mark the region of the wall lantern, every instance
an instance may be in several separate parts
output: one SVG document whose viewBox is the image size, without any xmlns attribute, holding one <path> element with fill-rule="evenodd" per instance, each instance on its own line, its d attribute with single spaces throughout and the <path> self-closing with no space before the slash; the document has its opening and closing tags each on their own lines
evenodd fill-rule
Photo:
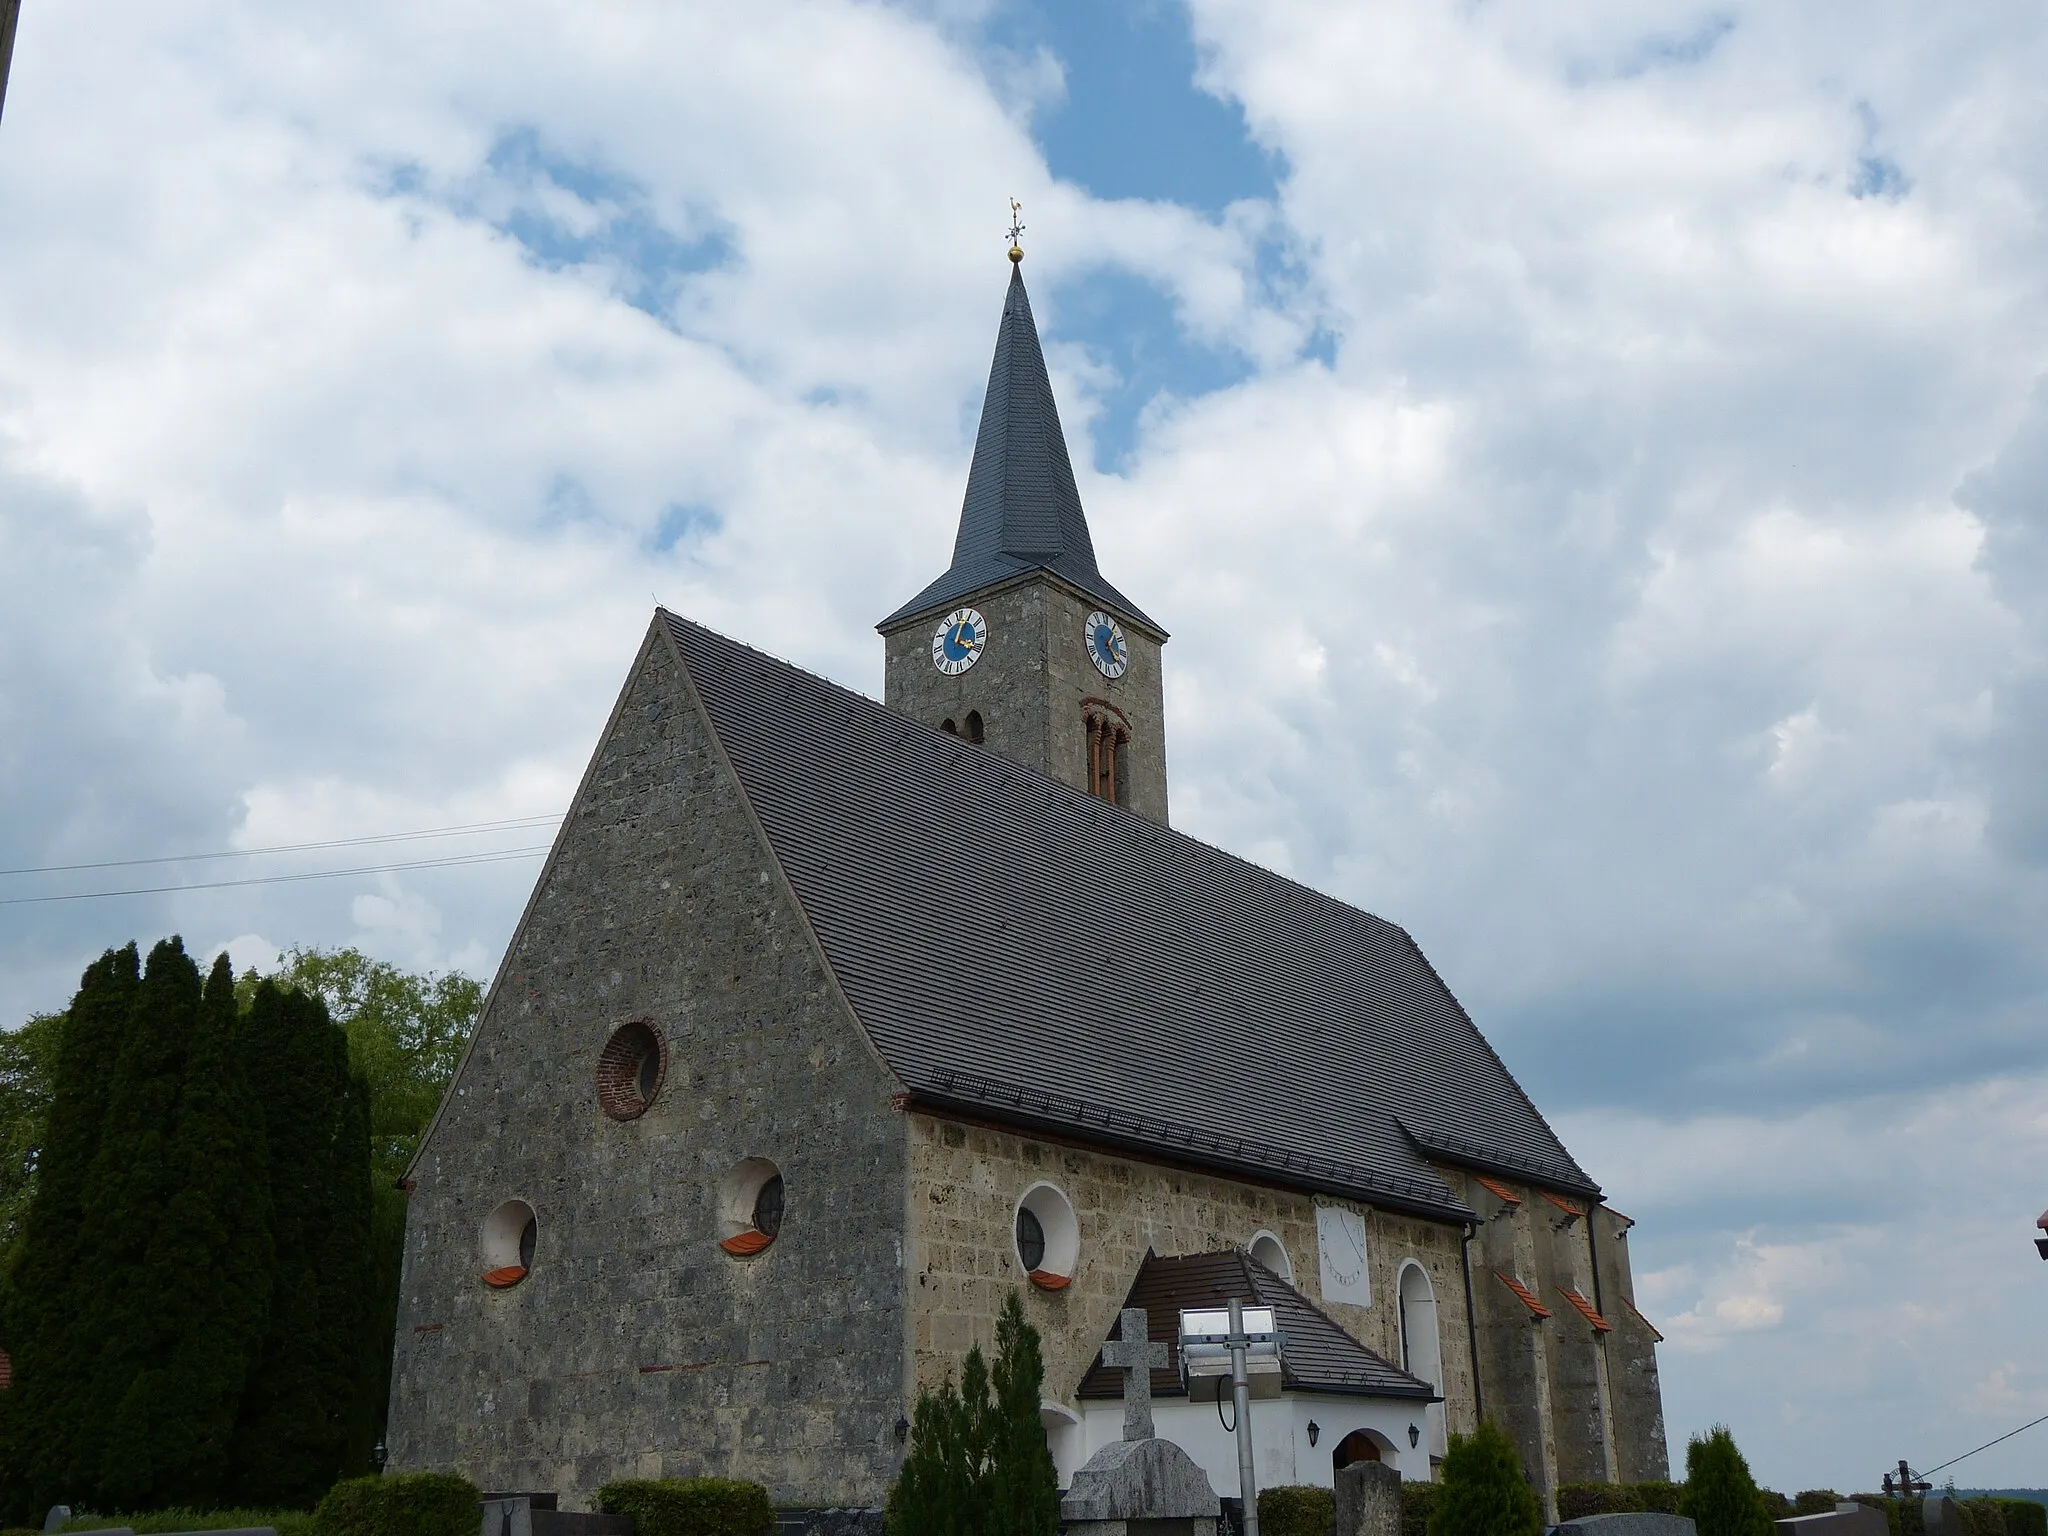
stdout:
<svg viewBox="0 0 2048 1536">
<path fill-rule="evenodd" d="M 1307 1440 L 1312 1448 L 1317 1445 L 1320 1431 L 1319 1426 L 1314 1420 L 1310 1420 L 1306 1427 Z"/>
<path fill-rule="evenodd" d="M 1408 1429 L 1408 1439 L 1412 1450 L 1417 1447 L 1421 1436 L 1421 1432 L 1418 1426 L 1412 1423 Z"/>
</svg>

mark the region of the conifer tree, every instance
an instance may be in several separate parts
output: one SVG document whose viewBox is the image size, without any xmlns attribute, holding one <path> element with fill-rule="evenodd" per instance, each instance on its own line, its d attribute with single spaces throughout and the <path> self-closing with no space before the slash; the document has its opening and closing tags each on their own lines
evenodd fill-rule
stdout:
<svg viewBox="0 0 2048 1536">
<path fill-rule="evenodd" d="M 384 1405 L 386 1336 L 378 1305 L 377 1251 L 374 1245 L 370 1097 L 366 1081 L 351 1074 L 346 1037 L 329 1025 L 329 1062 L 336 1079 L 336 1119 L 328 1156 L 325 1243 L 321 1261 L 323 1326 L 335 1365 L 329 1411 L 336 1425 L 340 1475 L 368 1473 Z"/>
<path fill-rule="evenodd" d="M 322 1265 L 330 1243 L 338 1094 L 348 1086 L 345 1071 L 336 1073 L 338 1034 L 318 1000 L 266 980 L 256 987 L 242 1028 L 250 1059 L 261 1061 L 264 1081 L 259 1105 L 268 1151 L 274 1257 L 272 1302 L 263 1346 L 242 1404 L 234 1481 L 239 1500 L 258 1507 L 310 1507 L 342 1471 L 342 1418 L 335 1405 L 337 1375 L 349 1381 L 348 1350 L 331 1339 L 335 1321 Z"/>
<path fill-rule="evenodd" d="M 1542 1529 L 1541 1507 L 1524 1474 L 1519 1455 L 1508 1435 L 1489 1420 L 1484 1420 L 1471 1437 L 1452 1435 L 1428 1521 L 1428 1536 L 1538 1536 Z"/>
<path fill-rule="evenodd" d="M 232 969 L 224 954 L 215 963 L 191 1023 L 166 1161 L 173 1188 L 127 1290 L 130 1310 L 150 1309 L 129 1327 L 130 1354 L 103 1360 L 105 1398 L 114 1403 L 96 1496 L 109 1507 L 131 1509 L 167 1504 L 208 1507 L 225 1491 L 239 1407 L 266 1329 L 273 1265 L 267 1148 L 245 1073 Z"/>
<path fill-rule="evenodd" d="M 1017 1291 L 1010 1291 L 998 1322 L 990 1455 L 989 1536 L 1056 1536 L 1059 1524 L 1057 1472 L 1048 1448 L 1040 1412 L 1044 1369 L 1039 1335 L 1025 1317 Z"/>
<path fill-rule="evenodd" d="M 980 1536 L 975 1481 L 966 1449 L 967 1415 L 959 1392 L 949 1377 L 936 1392 L 922 1391 L 913 1414 L 906 1457 L 900 1473 L 887 1498 L 884 1526 L 889 1536 Z"/>
<path fill-rule="evenodd" d="M 137 1440 L 145 1426 L 128 1427 L 134 1410 L 123 1411 L 139 1379 L 162 1368 L 163 1302 L 149 1280 L 148 1255 L 176 1187 L 172 1158 L 178 1100 L 203 990 L 197 969 L 176 936 L 153 946 L 106 1092 L 103 1128 L 86 1188 L 80 1237 L 81 1282 L 73 1292 L 81 1325 L 96 1336 L 96 1347 L 81 1347 L 84 1412 L 75 1432 L 76 1466 L 68 1481 L 69 1495 L 108 1508 L 134 1508 L 145 1490 L 148 1448 Z"/>
<path fill-rule="evenodd" d="M 108 1074 L 119 1055 L 140 984 L 139 956 L 133 944 L 107 953 L 87 968 L 61 1027 L 47 1127 L 38 1157 L 37 1180 L 4 1298 L 0 1298 L 0 1325 L 14 1365 L 14 1386 L 0 1397 L 0 1487 L 6 1488 L 6 1516 L 26 1520 L 81 1483 L 80 1431 L 85 1417 L 90 1358 L 97 1345 L 81 1308 L 83 1233 L 88 1179 L 103 1132 Z"/>
<path fill-rule="evenodd" d="M 1769 1536 L 1775 1527 L 1748 1466 L 1726 1426 L 1716 1426 L 1704 1437 L 1692 1437 L 1687 1449 L 1687 1479 L 1680 1501 L 1680 1514 L 1694 1521 L 1700 1536 Z"/>
</svg>

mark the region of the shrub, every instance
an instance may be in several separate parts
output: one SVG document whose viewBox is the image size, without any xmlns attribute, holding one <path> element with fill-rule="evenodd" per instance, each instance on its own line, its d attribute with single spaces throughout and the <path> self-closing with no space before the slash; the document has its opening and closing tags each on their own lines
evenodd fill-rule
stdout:
<svg viewBox="0 0 2048 1536">
<path fill-rule="evenodd" d="M 1258 1513 L 1262 1536 L 1329 1536 L 1334 1516 L 1334 1495 L 1332 1489 L 1305 1485 L 1283 1485 L 1260 1489 L 1258 1495 Z"/>
<path fill-rule="evenodd" d="M 1638 1512 L 1647 1508 L 1631 1485 L 1600 1482 L 1565 1484 L 1557 1489 L 1557 1506 L 1560 1521 L 1569 1521 L 1600 1514 Z"/>
<path fill-rule="evenodd" d="M 1773 1527 L 1759 1490 L 1728 1428 L 1716 1425 L 1707 1436 L 1692 1438 L 1687 1451 L 1687 1478 L 1678 1513 L 1694 1520 L 1699 1536 L 1773 1536 Z"/>
<path fill-rule="evenodd" d="M 2025 1499 L 1996 1498 L 1991 1501 L 1999 1506 L 2003 1514 L 2007 1536 L 2048 1536 L 2048 1505 Z"/>
<path fill-rule="evenodd" d="M 1960 1517 L 1964 1536 L 2007 1536 L 2004 1514 L 1997 1501 L 1989 1498 L 1955 1500 L 1955 1506 Z"/>
<path fill-rule="evenodd" d="M 1823 1513 L 1833 1513 L 1840 1498 L 1833 1490 L 1822 1489 L 1818 1490 L 1802 1490 L 1793 1499 L 1793 1513 L 1795 1517 Z"/>
<path fill-rule="evenodd" d="M 1629 1485 L 1635 1496 L 1642 1501 L 1638 1507 L 1641 1511 L 1677 1515 L 1683 1497 L 1684 1485 L 1668 1481 L 1650 1481 Z"/>
<path fill-rule="evenodd" d="M 430 1473 L 410 1473 L 350 1479 L 336 1483 L 320 1502 L 312 1517 L 314 1536 L 474 1536 L 480 1521 L 480 1498 L 476 1486 L 463 1477 Z"/>
<path fill-rule="evenodd" d="M 1779 1519 L 1790 1518 L 1794 1513 L 1793 1502 L 1784 1495 L 1768 1488 L 1759 1488 L 1758 1496 L 1767 1518 L 1774 1522 Z"/>
<path fill-rule="evenodd" d="M 1428 1523 L 1440 1484 L 1404 1481 L 1401 1485 L 1401 1536 L 1427 1536 Z"/>
<path fill-rule="evenodd" d="M 633 1517 L 637 1536 L 773 1536 L 776 1518 L 765 1488 L 761 1484 L 710 1477 L 688 1479 L 615 1481 L 601 1487 L 598 1498 L 601 1512 Z"/>
<path fill-rule="evenodd" d="M 273 1510 L 242 1508 L 207 1510 L 174 1507 L 138 1514 L 109 1517 L 87 1514 L 74 1517 L 60 1528 L 67 1532 L 126 1526 L 141 1536 L 154 1536 L 158 1533 L 240 1529 L 271 1526 L 282 1536 L 315 1536 L 312 1514 L 301 1510 Z"/>
<path fill-rule="evenodd" d="M 1428 1521 L 1428 1536 L 1539 1536 L 1543 1526 L 1538 1498 L 1525 1477 L 1517 1451 L 1505 1432 L 1489 1421 L 1482 1421 L 1473 1436 L 1453 1436 L 1442 1466 L 1441 1488 Z"/>
</svg>

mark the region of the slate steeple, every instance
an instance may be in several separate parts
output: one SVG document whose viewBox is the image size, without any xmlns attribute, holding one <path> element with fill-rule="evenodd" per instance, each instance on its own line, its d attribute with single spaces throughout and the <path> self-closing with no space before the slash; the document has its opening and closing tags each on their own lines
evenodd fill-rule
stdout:
<svg viewBox="0 0 2048 1536">
<path fill-rule="evenodd" d="M 1160 627 L 1100 575 L 1017 255 L 1008 287 L 952 559 L 947 571 L 877 626 L 884 631 L 914 615 L 945 608 L 961 598 L 1037 569 L 1052 573 L 1124 619 L 1162 634 Z"/>
</svg>

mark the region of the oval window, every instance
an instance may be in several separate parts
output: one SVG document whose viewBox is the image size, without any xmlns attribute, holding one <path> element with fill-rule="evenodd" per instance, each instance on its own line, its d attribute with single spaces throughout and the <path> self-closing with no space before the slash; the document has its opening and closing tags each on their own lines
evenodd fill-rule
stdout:
<svg viewBox="0 0 2048 1536">
<path fill-rule="evenodd" d="M 772 1162 L 763 1158 L 746 1158 L 737 1163 L 721 1181 L 718 1192 L 719 1246 L 728 1254 L 738 1258 L 750 1258 L 765 1251 L 774 1243 L 784 1222 L 786 1193 L 783 1177 Z"/>
<path fill-rule="evenodd" d="M 513 1199 L 501 1203 L 486 1219 L 481 1236 L 485 1269 L 482 1279 L 492 1289 L 507 1289 L 520 1283 L 532 1269 L 537 1245 L 537 1217 L 532 1207 L 522 1200 Z"/>
<path fill-rule="evenodd" d="M 1078 1225 L 1071 1203 L 1060 1189 L 1046 1182 L 1030 1186 L 1019 1201 L 1013 1221 L 1013 1240 L 1017 1262 L 1034 1286 L 1047 1291 L 1064 1290 L 1071 1282 L 1078 1259 Z"/>
</svg>

